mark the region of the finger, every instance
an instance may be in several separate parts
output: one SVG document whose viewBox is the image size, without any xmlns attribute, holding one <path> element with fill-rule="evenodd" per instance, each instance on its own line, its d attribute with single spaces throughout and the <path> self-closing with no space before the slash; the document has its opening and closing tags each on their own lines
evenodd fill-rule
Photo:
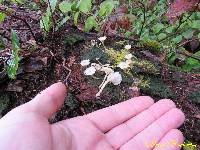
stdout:
<svg viewBox="0 0 200 150">
<path fill-rule="evenodd" d="M 172 129 L 178 128 L 183 122 L 184 122 L 185 118 L 184 114 L 178 109 L 176 108 L 174 108 L 172 109 L 166 113 L 152 124 L 145 129 L 130 140 L 119 149 L 124 150 L 126 150 L 135 148 L 136 149 L 147 150 L 151 150 L 151 148 L 147 147 L 146 146 L 147 143 L 153 143 L 151 142 L 158 143 L 163 136 Z"/>
<path fill-rule="evenodd" d="M 114 128 L 107 133 L 106 136 L 107 139 L 116 150 L 128 141 L 133 137 L 143 130 L 151 124 L 160 117 L 171 109 L 176 107 L 173 101 L 165 99 L 166 100 L 161 100 L 151 106 L 151 107 L 132 118 L 126 122 Z"/>
<path fill-rule="evenodd" d="M 27 112 L 34 112 L 44 116 L 44 117 L 48 118 L 52 116 L 62 105 L 64 101 L 64 99 L 66 95 L 66 86 L 60 82 L 55 84 L 54 84 L 43 91 L 34 98 L 34 99 L 27 103 L 17 108 L 16 111 Z"/>
<path fill-rule="evenodd" d="M 114 127 L 122 123 L 136 115 L 142 111 L 146 109 L 151 106 L 154 102 L 152 98 L 146 96 L 142 96 L 140 97 L 134 98 L 116 105 L 105 108 L 89 114 L 85 117 L 94 123 L 102 132 L 106 132 L 113 128 Z"/>
<path fill-rule="evenodd" d="M 155 148 L 152 150 L 180 150 L 182 146 L 181 144 L 184 142 L 184 138 L 182 132 L 177 129 L 173 129 L 171 130 L 163 137 L 159 143 L 154 146 Z M 148 145 L 148 144 L 145 146 L 150 146 L 152 145 Z"/>
</svg>

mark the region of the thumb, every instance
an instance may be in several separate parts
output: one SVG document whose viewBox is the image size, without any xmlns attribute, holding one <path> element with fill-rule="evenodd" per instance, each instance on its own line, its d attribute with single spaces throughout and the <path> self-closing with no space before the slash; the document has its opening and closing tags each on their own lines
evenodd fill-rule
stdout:
<svg viewBox="0 0 200 150">
<path fill-rule="evenodd" d="M 51 117 L 62 105 L 64 102 L 64 101 L 66 94 L 67 91 L 66 87 L 63 83 L 59 82 L 52 85 L 43 91 L 34 98 L 34 99 L 27 103 L 17 108 L 16 107 L 16 111 L 25 112 L 34 112 L 43 116 L 47 118 Z"/>
</svg>

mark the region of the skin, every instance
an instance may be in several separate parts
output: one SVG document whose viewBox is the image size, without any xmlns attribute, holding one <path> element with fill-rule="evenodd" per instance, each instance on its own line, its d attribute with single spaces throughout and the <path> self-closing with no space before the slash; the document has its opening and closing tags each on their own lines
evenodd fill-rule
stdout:
<svg viewBox="0 0 200 150">
<path fill-rule="evenodd" d="M 181 148 L 177 145 L 183 143 L 184 139 L 182 133 L 177 128 L 183 123 L 185 118 L 183 113 L 179 110 L 171 100 L 161 100 L 156 103 L 149 97 L 145 96 L 134 98 L 113 106 L 96 111 L 87 115 L 65 120 L 54 124 L 49 124 L 48 120 L 62 105 L 67 92 L 66 86 L 61 83 L 56 83 L 40 93 L 31 101 L 12 110 L 0 120 L 0 148 L 3 150 L 113 150 L 117 149 L 124 150 L 177 150 Z"/>
</svg>

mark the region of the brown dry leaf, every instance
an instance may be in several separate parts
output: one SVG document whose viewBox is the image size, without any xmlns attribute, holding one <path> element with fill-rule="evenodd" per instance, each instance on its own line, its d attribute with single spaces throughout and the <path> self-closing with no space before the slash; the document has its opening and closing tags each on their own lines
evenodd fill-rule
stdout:
<svg viewBox="0 0 200 150">
<path fill-rule="evenodd" d="M 128 8 L 126 6 L 122 6 L 118 8 L 113 15 L 110 16 L 107 22 L 103 25 L 102 30 L 104 33 L 111 34 L 116 34 L 116 33 L 119 28 L 123 29 L 127 31 L 131 28 L 131 23 L 135 17 L 133 15 L 129 14 L 127 14 L 128 12 Z"/>
</svg>

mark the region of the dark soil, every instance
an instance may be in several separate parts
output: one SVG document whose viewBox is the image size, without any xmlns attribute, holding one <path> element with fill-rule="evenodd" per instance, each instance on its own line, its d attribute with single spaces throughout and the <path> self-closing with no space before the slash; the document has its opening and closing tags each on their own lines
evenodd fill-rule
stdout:
<svg viewBox="0 0 200 150">
<path fill-rule="evenodd" d="M 51 122 L 56 122 L 60 120 L 81 115 L 121 102 L 135 95 L 129 94 L 134 91 L 126 90 L 130 87 L 123 83 L 120 87 L 115 88 L 115 92 L 114 96 L 107 90 L 103 93 L 100 99 L 96 99 L 95 95 L 98 89 L 90 84 L 88 84 L 88 80 L 83 74 L 83 69 L 79 63 L 82 57 L 82 54 L 87 53 L 87 47 L 92 39 L 97 39 L 98 35 L 96 33 L 86 34 L 79 31 L 71 26 L 65 27 L 60 31 L 48 36 L 49 37 L 44 38 L 39 28 L 39 15 L 34 11 L 30 12 L 23 8 L 15 8 L 20 16 L 23 16 L 30 25 L 37 38 L 38 45 L 34 48 L 29 42 L 34 39 L 29 30 L 25 26 L 24 22 L 12 18 L 8 18 L 5 24 L 0 24 L 0 33 L 6 40 L 8 50 L 11 44 L 10 41 L 10 32 L 11 28 L 16 30 L 19 36 L 22 50 L 20 55 L 22 58 L 20 62 L 20 66 L 16 80 L 10 80 L 3 71 L 3 63 L 0 61 L 0 112 L 2 116 L 10 110 L 30 100 L 39 92 L 57 81 L 64 81 L 69 72 L 67 68 L 71 69 L 71 73 L 67 81 L 69 85 L 69 93 L 67 98 L 63 107 L 55 116 L 50 119 Z M 200 145 L 200 107 L 199 103 L 191 101 L 190 96 L 200 90 L 200 74 L 188 74 L 181 72 L 174 68 L 171 68 L 164 63 L 164 61 L 160 61 L 161 56 L 154 56 L 148 48 L 138 47 L 134 41 L 130 39 L 129 43 L 133 43 L 134 47 L 132 49 L 138 58 L 149 60 L 159 68 L 159 74 L 156 75 L 149 71 L 138 71 L 138 73 L 147 76 L 151 79 L 150 88 L 141 88 L 141 92 L 140 95 L 148 95 L 157 100 L 164 98 L 171 98 L 186 115 L 186 120 L 184 124 L 181 128 L 186 139 L 195 144 Z M 113 36 L 108 38 L 108 44 L 113 43 L 112 41 L 123 41 L 124 39 L 119 36 Z M 192 96 L 194 99 L 199 101 L 200 95 L 196 94 L 196 96 Z M 150 52 L 151 55 L 147 55 L 143 52 Z M 119 96 L 116 94 L 120 92 Z"/>
</svg>

